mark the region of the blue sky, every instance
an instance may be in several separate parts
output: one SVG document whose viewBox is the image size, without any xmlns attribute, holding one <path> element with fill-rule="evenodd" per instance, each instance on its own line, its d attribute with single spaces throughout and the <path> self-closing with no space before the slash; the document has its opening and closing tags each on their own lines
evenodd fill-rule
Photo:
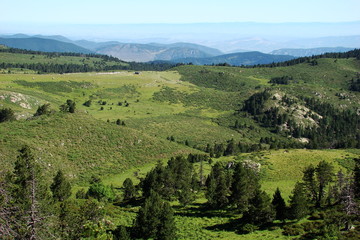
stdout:
<svg viewBox="0 0 360 240">
<path fill-rule="evenodd" d="M 245 0 L 181 0 L 177 1 L 165 0 L 71 0 L 35 0 L 31 1 L 27 0 L 1 0 L 1 7 L 0 24 L 20 24 L 24 23 L 59 24 L 118 24 L 141 23 L 188 23 L 211 22 L 263 22 L 267 23 L 294 22 L 336 22 L 359 21 L 360 17 L 359 11 L 360 7 L 360 0 Z"/>
</svg>

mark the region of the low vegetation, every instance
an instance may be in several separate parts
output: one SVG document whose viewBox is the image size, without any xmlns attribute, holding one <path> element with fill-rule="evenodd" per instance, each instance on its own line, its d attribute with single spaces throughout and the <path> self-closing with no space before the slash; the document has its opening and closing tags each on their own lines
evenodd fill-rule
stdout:
<svg viewBox="0 0 360 240">
<path fill-rule="evenodd" d="M 358 216 L 359 192 L 360 119 L 358 112 L 360 96 L 356 89 L 359 68 L 358 51 L 293 60 L 274 66 L 239 67 L 183 65 L 163 72 L 151 71 L 137 70 L 135 65 L 100 56 L 57 54 L 24 51 L 4 48 L 0 54 L 6 54 L 0 76 L 0 162 L 3 167 L 0 176 L 0 237 L 6 239 L 140 239 L 291 239 L 295 237 L 302 239 L 357 239 L 359 235 L 359 220 Z M 102 68 L 77 69 L 87 73 L 55 74 L 60 72 L 47 66 L 57 58 L 61 66 L 84 59 L 89 62 L 97 59 L 106 62 Z M 87 72 L 108 70 L 112 62 L 134 70 L 110 72 Z M 35 70 L 25 64 L 42 58 L 44 71 Z"/>
</svg>

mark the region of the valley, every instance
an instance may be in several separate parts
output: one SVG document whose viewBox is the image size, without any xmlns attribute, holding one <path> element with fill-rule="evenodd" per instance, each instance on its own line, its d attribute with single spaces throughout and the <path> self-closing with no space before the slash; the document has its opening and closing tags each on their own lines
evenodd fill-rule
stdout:
<svg viewBox="0 0 360 240">
<path fill-rule="evenodd" d="M 85 233 L 86 239 L 110 239 L 110 233 L 121 240 L 119 230 L 133 234 L 134 228 L 133 224 L 145 200 L 145 184 L 150 173 L 159 172 L 164 175 L 153 176 L 159 182 L 168 179 L 168 184 L 185 183 L 175 189 L 155 186 L 160 196 L 168 200 L 174 215 L 174 220 L 178 239 L 292 239 L 306 233 L 286 234 L 286 227 L 329 221 L 324 217 L 315 221 L 311 219 L 318 212 L 324 214 L 335 206 L 336 196 L 327 195 L 331 204 L 321 201 L 321 208 L 317 208 L 311 202 L 311 212 L 301 219 L 273 220 L 264 225 L 255 223 L 250 226 L 242 225 L 242 218 L 248 213 L 240 211 L 232 201 L 233 187 L 236 169 L 242 163 L 257 166 L 256 175 L 259 182 L 252 186 L 270 197 L 278 187 L 286 203 L 290 207 L 296 182 L 304 181 L 303 172 L 310 164 L 317 166 L 324 161 L 333 167 L 333 180 L 327 187 L 336 186 L 337 173 L 341 170 L 345 174 L 354 171 L 356 163 L 352 160 L 360 157 L 360 137 L 359 120 L 360 93 L 349 89 L 358 82 L 360 69 L 359 49 L 343 54 L 310 58 L 300 63 L 287 66 L 257 66 L 245 67 L 181 65 L 163 66 L 129 63 L 117 59 L 98 56 L 70 56 L 64 55 L 49 57 L 43 54 L 0 52 L 0 109 L 10 109 L 14 111 L 15 120 L 0 122 L 0 163 L 4 170 L 11 171 L 21 158 L 18 150 L 27 145 L 43 173 L 42 179 L 49 184 L 58 171 L 62 170 L 73 187 L 68 207 L 75 209 L 77 205 L 89 200 L 79 196 L 97 183 L 110 186 L 116 197 L 107 199 L 99 197 L 97 203 L 104 211 L 103 216 L 109 223 L 92 220 L 93 228 L 102 230 L 101 234 Z M 211 176 L 216 168 L 227 182 L 222 185 L 230 190 L 225 197 L 230 205 L 221 206 L 211 205 L 209 194 Z M 37 64 L 58 65 L 59 70 L 67 64 L 75 64 L 67 73 L 49 67 L 47 72 L 25 67 Z M 130 200 L 125 198 L 124 181 L 129 178 L 136 185 L 138 194 Z M 69 100 L 77 105 L 74 112 L 63 110 Z M 75 69 L 85 63 L 96 70 L 83 72 Z M 34 116 L 38 108 L 48 104 L 46 113 Z M 54 209 L 60 209 L 62 203 L 54 202 Z M 185 186 L 189 180 L 193 184 L 191 190 Z M 154 71 L 162 67 L 166 71 Z M 356 222 L 355 239 L 358 230 Z M 56 225 L 55 217 L 51 220 Z M 344 237 L 348 232 L 342 231 Z"/>
</svg>

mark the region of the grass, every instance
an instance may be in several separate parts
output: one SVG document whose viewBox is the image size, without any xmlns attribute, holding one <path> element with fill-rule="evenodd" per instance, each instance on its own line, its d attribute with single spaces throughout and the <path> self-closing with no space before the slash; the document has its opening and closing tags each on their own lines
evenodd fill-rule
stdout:
<svg viewBox="0 0 360 240">
<path fill-rule="evenodd" d="M 100 175 L 105 184 L 111 184 L 117 188 L 121 187 L 124 180 L 130 176 L 136 184 L 159 160 L 165 163 L 169 158 L 176 155 L 201 152 L 191 147 L 217 143 L 223 143 L 231 139 L 242 142 L 257 143 L 261 137 L 271 137 L 287 142 L 287 137 L 279 136 L 260 126 L 257 122 L 243 114 L 233 114 L 242 107 L 242 102 L 255 92 L 268 88 L 273 88 L 285 95 L 316 97 L 343 108 L 357 109 L 360 101 L 360 94 L 347 91 L 348 82 L 360 69 L 359 61 L 352 59 L 319 59 L 316 67 L 305 63 L 289 67 L 271 68 L 245 68 L 198 66 L 181 66 L 166 72 L 143 72 L 136 74 L 132 71 L 125 71 L 102 73 L 54 74 L 38 75 L 25 70 L 10 74 L 0 74 L 0 107 L 11 107 L 22 120 L 0 124 L 0 164 L 6 169 L 11 168 L 17 154 L 17 149 L 26 144 L 34 149 L 35 156 L 50 178 L 60 167 L 72 179 L 76 189 L 86 187 L 91 175 Z M 296 181 L 301 180 L 303 169 L 310 164 L 316 165 L 323 160 L 332 163 L 337 171 L 351 169 L 351 159 L 360 155 L 360 151 L 355 149 L 339 150 L 330 150 L 282 149 L 223 157 L 213 160 L 226 162 L 238 159 L 249 159 L 261 163 L 262 188 L 271 196 L 278 186 L 284 198 L 288 200 Z M 291 239 L 281 234 L 281 229 L 263 230 L 245 235 L 237 234 L 233 226 L 239 216 L 220 211 L 216 212 L 202 209 L 201 206 L 206 200 L 202 194 L 195 203 L 183 208 L 176 202 L 172 203 L 176 212 L 176 220 L 180 239 Z M 76 102 L 77 110 L 76 114 L 65 114 L 59 113 L 30 120 L 24 120 L 33 115 L 40 104 L 49 103 L 56 111 L 68 98 Z M 131 225 L 139 207 L 128 206 L 122 207 L 107 205 L 107 212 L 115 224 Z M 35 61 L 44 62 L 80 63 L 94 59 L 62 57 L 47 59 L 43 56 L 28 56 L 8 55 L 1 53 L 0 57 L 6 61 L 24 62 Z M 272 77 L 291 76 L 295 79 L 290 85 L 272 85 L 267 83 Z M 209 173 L 212 167 L 207 162 L 204 166 L 205 175 Z M 114 123 L 118 118 L 125 122 L 127 126 L 119 126 Z M 81 105 L 90 98 L 93 104 L 89 107 Z M 246 127 L 234 129 L 235 120 Z M 340 99 L 336 93 L 345 93 L 345 99 Z M 175 143 L 165 139 L 171 136 L 175 137 Z M 189 141 L 190 147 L 185 145 L 185 141 Z M 198 162 L 194 169 L 199 170 Z M 106 105 L 99 104 L 106 101 Z"/>
<path fill-rule="evenodd" d="M 1 62 L 7 63 L 30 64 L 36 63 L 49 64 L 72 64 L 81 65 L 86 64 L 90 66 L 95 66 L 101 62 L 105 63 L 104 59 L 93 57 L 68 56 L 56 56 L 36 55 L 30 54 L 14 53 L 0 52 L 0 56 Z M 106 64 L 109 66 L 121 64 L 118 62 L 106 61 Z M 123 65 L 127 65 L 126 63 L 122 63 Z"/>
</svg>

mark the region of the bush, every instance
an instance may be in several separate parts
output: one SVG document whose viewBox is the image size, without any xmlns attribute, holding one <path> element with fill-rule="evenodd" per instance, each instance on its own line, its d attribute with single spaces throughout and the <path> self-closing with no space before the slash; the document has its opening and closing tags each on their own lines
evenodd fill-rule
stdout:
<svg viewBox="0 0 360 240">
<path fill-rule="evenodd" d="M 88 196 L 96 199 L 99 201 L 114 201 L 116 197 L 114 191 L 111 186 L 108 186 L 104 185 L 100 182 L 96 182 L 92 184 L 91 184 L 87 193 Z"/>
<path fill-rule="evenodd" d="M 5 108 L 0 110 L 0 122 L 10 121 L 15 120 L 15 116 L 14 111 L 10 108 Z"/>
<path fill-rule="evenodd" d="M 304 234 L 305 232 L 303 228 L 300 224 L 292 224 L 294 225 L 284 226 L 283 235 L 290 236 L 295 236 Z"/>
<path fill-rule="evenodd" d="M 251 233 L 259 229 L 259 227 L 255 225 L 251 224 L 245 224 L 245 225 L 241 227 L 241 231 L 245 233 Z"/>
</svg>

